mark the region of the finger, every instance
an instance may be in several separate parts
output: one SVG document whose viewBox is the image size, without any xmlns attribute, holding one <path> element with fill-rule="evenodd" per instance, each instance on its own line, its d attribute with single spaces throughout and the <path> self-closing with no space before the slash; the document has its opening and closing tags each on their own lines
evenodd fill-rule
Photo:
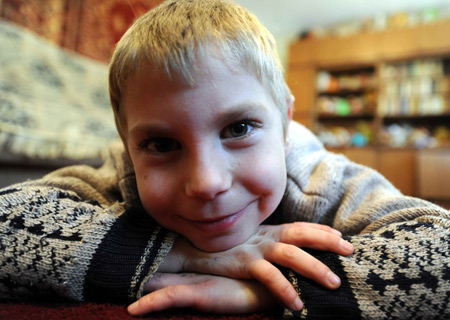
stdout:
<svg viewBox="0 0 450 320">
<path fill-rule="evenodd" d="M 169 286 L 153 292 L 144 296 L 129 306 L 127 311 L 132 315 L 137 316 L 152 312 L 156 312 L 172 308 L 191 307 L 195 305 L 196 293 L 194 289 L 193 291 L 191 285 L 182 284 L 182 285 Z"/>
<path fill-rule="evenodd" d="M 310 228 L 320 230 L 327 232 L 332 233 L 339 236 L 342 236 L 342 233 L 338 230 L 331 227 L 327 225 L 315 223 L 307 222 L 292 222 L 294 223 L 284 224 L 284 225 L 289 227 L 302 228 L 302 227 L 306 228 Z"/>
<path fill-rule="evenodd" d="M 189 273 L 174 274 L 170 273 L 155 273 L 150 281 L 147 282 L 144 286 L 144 292 L 150 292 L 154 291 L 170 286 L 182 284 L 191 284 L 198 283 L 207 279 L 208 276 L 199 274 Z"/>
<path fill-rule="evenodd" d="M 348 255 L 352 254 L 354 250 L 353 245 L 336 234 L 325 230 L 321 228 L 315 228 L 303 225 L 299 225 L 295 226 L 291 226 L 282 230 L 280 237 L 280 242 L 295 245 L 299 247 L 304 247 L 324 251 L 328 251 L 343 255 Z"/>
<path fill-rule="evenodd" d="M 275 243 L 266 255 L 266 259 L 282 266 L 290 268 L 299 274 L 313 280 L 321 285 L 330 289 L 335 289 L 340 286 L 341 282 L 338 276 L 333 273 L 329 267 L 311 255 L 296 246 L 282 243 Z"/>
<path fill-rule="evenodd" d="M 284 304 L 289 308 L 293 310 L 299 310 L 304 306 L 300 299 L 297 293 L 290 282 L 283 275 L 280 270 L 267 261 L 262 259 L 249 264 L 249 274 L 254 278 L 263 284 Z"/>
<path fill-rule="evenodd" d="M 142 315 L 147 313 L 160 311 L 171 308 L 190 307 L 204 312 L 227 313 L 244 313 L 260 311 L 270 308 L 274 305 L 273 297 L 266 288 L 256 281 L 250 280 L 240 280 L 223 277 L 191 274 L 185 279 L 180 275 L 172 277 L 165 277 L 169 282 L 186 281 L 193 283 L 179 284 L 163 288 L 155 291 L 143 297 L 128 307 L 129 313 L 133 315 Z"/>
</svg>

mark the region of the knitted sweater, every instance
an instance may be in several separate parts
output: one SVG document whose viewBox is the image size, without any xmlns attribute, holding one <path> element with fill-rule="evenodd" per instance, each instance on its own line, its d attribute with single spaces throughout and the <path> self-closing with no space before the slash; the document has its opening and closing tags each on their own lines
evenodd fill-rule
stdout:
<svg viewBox="0 0 450 320">
<path fill-rule="evenodd" d="M 342 156 L 327 152 L 316 138 L 306 129 L 294 122 L 290 127 L 287 161 L 288 180 L 285 194 L 279 208 L 270 218 L 270 223 L 305 221 L 328 224 L 341 231 L 346 239 L 356 248 L 354 254 L 345 258 L 331 252 L 308 251 L 327 265 L 341 278 L 342 284 L 338 290 L 329 290 L 285 268 L 281 269 L 300 294 L 305 306 L 300 312 L 284 311 L 285 317 L 306 318 L 330 318 L 403 319 L 444 318 L 450 314 L 450 211 L 420 199 L 404 196 L 376 171 L 351 162 Z M 143 285 L 151 277 L 170 250 L 176 238 L 175 234 L 157 225 L 143 209 L 138 199 L 134 173 L 120 144 L 111 147 L 111 156 L 102 168 L 96 169 L 86 166 L 67 167 L 54 172 L 37 181 L 29 181 L 0 190 L 0 299 L 10 299 L 55 293 L 74 300 L 117 301 L 127 302 L 141 296 Z"/>
</svg>

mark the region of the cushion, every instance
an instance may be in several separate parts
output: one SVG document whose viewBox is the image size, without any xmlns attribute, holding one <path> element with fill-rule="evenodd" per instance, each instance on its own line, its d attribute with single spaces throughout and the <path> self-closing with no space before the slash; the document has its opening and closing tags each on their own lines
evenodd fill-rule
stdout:
<svg viewBox="0 0 450 320">
<path fill-rule="evenodd" d="M 0 82 L 0 162 L 32 161 L 51 162 L 84 162 L 101 158 L 110 143 L 118 138 L 108 97 L 107 78 L 108 69 L 107 65 L 65 50 L 25 29 L 4 20 L 0 20 Z"/>
</svg>

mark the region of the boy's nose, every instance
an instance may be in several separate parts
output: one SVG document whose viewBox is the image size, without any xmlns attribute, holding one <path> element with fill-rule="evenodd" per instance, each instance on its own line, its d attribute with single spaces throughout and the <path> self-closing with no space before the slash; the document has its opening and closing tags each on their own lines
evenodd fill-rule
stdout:
<svg viewBox="0 0 450 320">
<path fill-rule="evenodd" d="M 186 194 L 191 197 L 197 197 L 206 200 L 212 200 L 218 195 L 226 191 L 231 187 L 232 181 L 231 173 L 230 173 L 224 160 L 212 153 L 207 156 L 198 156 L 191 160 L 191 164 L 188 169 L 189 170 L 188 177 L 185 187 Z"/>
</svg>

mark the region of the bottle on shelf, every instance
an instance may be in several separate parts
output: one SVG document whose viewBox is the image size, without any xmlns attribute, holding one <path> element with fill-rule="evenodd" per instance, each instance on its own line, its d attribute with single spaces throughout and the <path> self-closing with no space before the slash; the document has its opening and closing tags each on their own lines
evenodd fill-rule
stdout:
<svg viewBox="0 0 450 320">
<path fill-rule="evenodd" d="M 400 148 L 417 148 L 446 147 L 450 146 L 450 58 L 446 57 L 386 63 L 370 67 L 336 71 L 323 69 L 318 71 L 316 85 L 315 132 L 325 145 L 329 147 L 346 147 L 353 146 L 357 147 L 374 146 Z"/>
<path fill-rule="evenodd" d="M 382 125 L 378 134 L 378 140 L 381 146 L 423 148 L 450 146 L 450 72 L 449 68 L 450 58 L 428 58 L 387 64 L 381 67 L 379 100 L 377 113 L 382 120 Z"/>
<path fill-rule="evenodd" d="M 377 101 L 377 96 L 376 92 L 377 86 L 375 72 L 373 67 L 335 71 L 323 70 L 319 71 L 317 77 L 316 88 L 318 94 L 316 98 L 316 126 L 315 130 L 320 140 L 328 147 L 343 147 L 352 146 L 363 147 L 373 142 L 374 132 L 373 123 Z"/>
<path fill-rule="evenodd" d="M 444 114 L 449 111 L 448 101 L 449 85 L 447 70 L 448 60 L 442 59 L 425 59 L 386 65 L 381 68 L 380 92 L 379 96 L 378 113 L 383 116 L 394 116 L 437 115 Z"/>
</svg>

